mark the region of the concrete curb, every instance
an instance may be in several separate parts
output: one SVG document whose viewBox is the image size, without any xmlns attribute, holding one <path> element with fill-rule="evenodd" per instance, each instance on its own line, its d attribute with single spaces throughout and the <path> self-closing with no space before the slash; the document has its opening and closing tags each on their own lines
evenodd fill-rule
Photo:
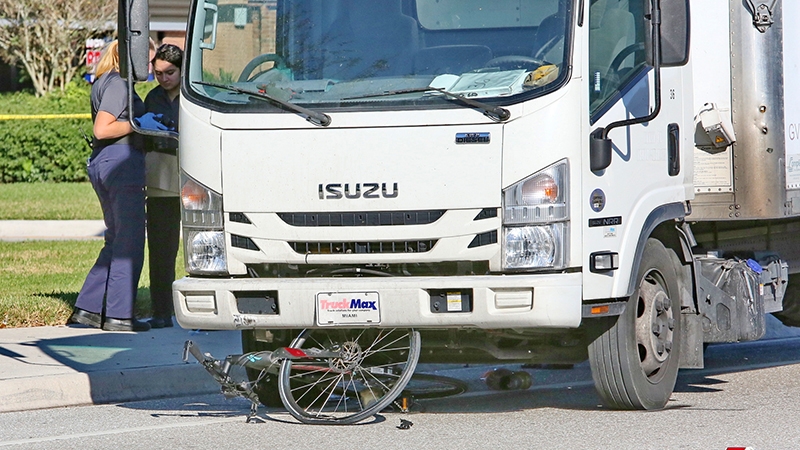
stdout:
<svg viewBox="0 0 800 450">
<path fill-rule="evenodd" d="M 8 220 L 0 222 L 0 240 L 11 241 L 17 241 L 33 239 L 44 240 L 87 239 L 103 238 L 106 228 L 103 220 Z"/>
<path fill-rule="evenodd" d="M 78 373 L 39 377 L 35 379 L 25 378 L 4 381 L 0 396 L 0 412 L 8 412 L 133 401 L 218 393 L 221 388 L 200 365 L 188 363 L 180 366 L 173 366 L 98 372 L 89 374 Z"/>
<path fill-rule="evenodd" d="M 5 412 L 73 406 L 123 402 L 172 397 L 199 395 L 220 392 L 220 387 L 206 370 L 192 358 L 187 364 L 181 360 L 183 345 L 187 339 L 196 342 L 202 350 L 220 358 L 241 352 L 241 340 L 239 331 L 197 332 L 174 327 L 140 333 L 122 332 L 107 332 L 80 326 L 61 326 L 6 329 L 0 329 L 0 412 Z"/>
</svg>

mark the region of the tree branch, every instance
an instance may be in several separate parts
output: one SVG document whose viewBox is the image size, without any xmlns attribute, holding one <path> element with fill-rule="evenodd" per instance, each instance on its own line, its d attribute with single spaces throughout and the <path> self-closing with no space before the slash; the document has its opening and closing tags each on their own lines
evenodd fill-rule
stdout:
<svg viewBox="0 0 800 450">
<path fill-rule="evenodd" d="M 116 18 L 116 2 L 84 0 L 0 0 L 0 14 L 7 22 L 5 26 L 0 27 L 0 58 L 11 64 L 20 62 L 28 73 L 33 83 L 37 95 L 43 95 L 57 87 L 63 90 L 83 64 L 85 56 L 85 40 L 98 36 L 109 24 L 113 24 Z"/>
</svg>

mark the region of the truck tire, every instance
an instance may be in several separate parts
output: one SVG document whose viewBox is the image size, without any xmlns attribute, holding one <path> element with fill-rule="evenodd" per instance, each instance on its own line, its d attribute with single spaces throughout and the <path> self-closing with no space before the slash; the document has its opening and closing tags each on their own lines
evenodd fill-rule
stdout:
<svg viewBox="0 0 800 450">
<path fill-rule="evenodd" d="M 599 336 L 589 346 L 588 351 L 593 380 L 597 391 L 606 405 L 611 408 L 648 410 L 664 408 L 671 395 L 677 378 L 681 335 L 680 322 L 680 310 L 681 306 L 678 276 L 672 252 L 659 241 L 651 238 L 647 241 L 638 271 L 636 289 L 628 301 L 622 316 L 608 318 Z"/>
<path fill-rule="evenodd" d="M 254 385 L 254 390 L 258 396 L 259 400 L 264 406 L 284 408 L 283 403 L 280 397 L 278 386 L 278 374 L 266 374 L 259 380 L 262 375 L 260 370 L 246 369 L 248 380 L 251 382 L 259 381 Z M 256 340 L 256 335 L 255 330 L 242 330 L 242 352 L 244 353 L 271 350 L 281 347 L 288 347 L 294 338 L 301 330 L 278 330 L 274 331 L 274 340 L 270 343 Z"/>
<path fill-rule="evenodd" d="M 776 317 L 786 326 L 796 327 L 800 327 L 800 274 L 790 274 L 783 300 L 783 310 L 773 314 Z"/>
</svg>

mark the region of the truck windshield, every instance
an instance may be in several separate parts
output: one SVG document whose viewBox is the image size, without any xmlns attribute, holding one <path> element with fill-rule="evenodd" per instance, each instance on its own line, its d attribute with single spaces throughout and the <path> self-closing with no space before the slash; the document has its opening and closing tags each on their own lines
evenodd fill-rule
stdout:
<svg viewBox="0 0 800 450">
<path fill-rule="evenodd" d="M 258 110 L 273 108 L 268 102 L 254 101 L 253 97 L 230 89 L 213 88 L 214 84 L 263 93 L 282 101 L 312 108 L 373 108 L 378 109 L 464 106 L 445 97 L 444 92 L 494 105 L 511 104 L 557 89 L 568 76 L 573 0 L 199 0 L 193 11 L 187 50 L 188 95 L 211 104 L 215 109 Z"/>
</svg>

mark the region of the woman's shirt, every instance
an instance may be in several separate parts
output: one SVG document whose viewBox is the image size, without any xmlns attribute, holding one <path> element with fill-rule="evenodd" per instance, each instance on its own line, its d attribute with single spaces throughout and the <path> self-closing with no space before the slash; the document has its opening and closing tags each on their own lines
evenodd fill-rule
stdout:
<svg viewBox="0 0 800 450">
<path fill-rule="evenodd" d="M 149 153 L 146 156 L 146 184 L 148 197 L 179 197 L 179 173 L 177 155 L 177 139 L 146 136 L 146 148 Z M 151 113 L 163 115 L 162 123 L 178 131 L 179 101 L 180 96 L 170 99 L 168 93 L 161 86 L 157 86 L 148 93 L 144 102 L 146 111 Z"/>
<path fill-rule="evenodd" d="M 91 107 L 92 121 L 94 122 L 99 111 L 104 111 L 117 118 L 117 121 L 129 121 L 128 102 L 128 89 L 126 81 L 121 78 L 118 72 L 111 71 L 104 74 L 96 80 L 91 89 Z M 93 139 L 93 146 L 94 150 L 116 143 L 124 143 L 140 147 L 129 135 L 114 139 Z M 139 117 L 145 113 L 144 105 L 138 95 L 134 93 L 134 114 Z"/>
<path fill-rule="evenodd" d="M 178 131 L 179 105 L 180 94 L 173 99 L 170 99 L 167 91 L 160 86 L 156 86 L 147 95 L 144 103 L 146 111 L 163 115 L 162 123 L 173 129 L 173 131 Z M 147 150 L 174 154 L 177 147 L 177 140 L 169 138 L 160 138 L 148 137 L 147 144 Z"/>
</svg>

